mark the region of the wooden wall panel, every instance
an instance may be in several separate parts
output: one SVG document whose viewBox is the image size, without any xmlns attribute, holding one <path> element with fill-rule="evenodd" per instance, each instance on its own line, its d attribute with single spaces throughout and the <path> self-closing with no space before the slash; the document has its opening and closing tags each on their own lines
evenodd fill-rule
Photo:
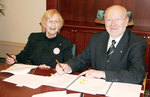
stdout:
<svg viewBox="0 0 150 97">
<path fill-rule="evenodd" d="M 54 8 L 58 9 L 61 14 L 65 20 L 78 21 L 90 22 L 94 22 L 97 12 L 98 9 L 104 10 L 109 6 L 116 4 L 122 5 L 125 6 L 128 11 L 132 11 L 133 15 L 133 17 L 135 25 L 142 26 L 150 26 L 150 12 L 149 14 L 150 6 L 150 0 L 47 0 L 47 9 Z"/>
<path fill-rule="evenodd" d="M 47 0 L 46 3 L 46 9 L 57 9 L 57 0 Z"/>
</svg>

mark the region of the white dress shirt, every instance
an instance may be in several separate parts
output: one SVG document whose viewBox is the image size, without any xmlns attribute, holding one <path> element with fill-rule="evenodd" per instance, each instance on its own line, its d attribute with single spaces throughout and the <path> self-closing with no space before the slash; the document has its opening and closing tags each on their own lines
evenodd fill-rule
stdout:
<svg viewBox="0 0 150 97">
<path fill-rule="evenodd" d="M 110 36 L 108 41 L 107 50 L 108 52 L 108 50 L 112 44 L 112 40 L 115 40 L 116 42 L 114 46 L 116 47 L 114 48 L 116 48 L 122 36 L 121 34 L 121 36 L 115 39 L 114 39 Z"/>
</svg>

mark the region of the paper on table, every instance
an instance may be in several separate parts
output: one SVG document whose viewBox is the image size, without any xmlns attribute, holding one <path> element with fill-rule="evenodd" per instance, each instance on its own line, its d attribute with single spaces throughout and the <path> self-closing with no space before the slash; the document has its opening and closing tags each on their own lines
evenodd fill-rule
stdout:
<svg viewBox="0 0 150 97">
<path fill-rule="evenodd" d="M 107 91 L 111 83 L 112 82 L 106 82 L 105 80 L 101 79 L 93 79 L 87 78 L 83 76 L 81 76 L 81 77 L 77 79 L 74 83 L 70 85 L 67 89 L 81 92 L 93 94 L 105 94 Z"/>
<path fill-rule="evenodd" d="M 142 86 L 141 85 L 133 84 L 125 83 L 113 82 L 112 86 L 111 87 L 106 95 L 106 96 L 111 97 L 140 97 L 141 88 Z"/>
<path fill-rule="evenodd" d="M 15 64 L 10 67 L 6 69 L 1 71 L 2 72 L 6 72 L 11 73 L 16 75 L 19 74 L 27 74 L 31 69 L 39 67 L 34 65 L 20 64 Z"/>
<path fill-rule="evenodd" d="M 71 94 L 67 94 L 67 97 L 80 97 L 81 93 L 69 93 Z"/>
<path fill-rule="evenodd" d="M 47 92 L 39 94 L 34 95 L 31 97 L 68 97 L 66 93 L 66 91 L 56 91 L 52 92 Z"/>
<path fill-rule="evenodd" d="M 64 88 L 65 88 L 69 85 L 76 79 L 79 77 L 78 75 L 66 74 L 61 75 L 56 73 L 52 76 L 50 76 L 49 81 L 49 82 L 44 85 L 46 85 L 55 87 Z"/>
<path fill-rule="evenodd" d="M 80 93 L 74 93 L 66 94 L 66 91 L 54 91 L 52 92 L 47 92 L 33 95 L 32 97 L 80 97 Z"/>
<path fill-rule="evenodd" d="M 30 74 L 23 74 L 19 75 L 14 75 L 10 77 L 3 80 L 4 81 L 16 84 L 18 86 L 24 86 L 35 89 L 36 88 L 37 88 L 44 84 L 49 82 L 49 77 L 36 75 Z"/>
<path fill-rule="evenodd" d="M 106 82 L 105 80 L 101 79 L 91 79 L 81 76 L 77 75 L 67 74 L 60 75 L 56 73 L 55 75 L 54 73 L 54 75 L 50 77 L 49 82 L 43 85 L 53 86 L 56 87 L 69 89 L 72 90 L 86 93 L 95 94 L 105 94 L 107 91 L 111 83 L 112 82 Z"/>
</svg>

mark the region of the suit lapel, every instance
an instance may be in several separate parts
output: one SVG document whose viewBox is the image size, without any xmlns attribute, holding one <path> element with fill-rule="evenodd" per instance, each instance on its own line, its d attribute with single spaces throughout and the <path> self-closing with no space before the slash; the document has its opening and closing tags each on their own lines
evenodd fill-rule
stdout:
<svg viewBox="0 0 150 97">
<path fill-rule="evenodd" d="M 110 61 L 113 60 L 117 60 L 115 59 L 120 60 L 124 54 L 127 47 L 127 45 L 129 38 L 129 31 L 126 30 L 123 36 L 119 42 L 112 56 L 111 57 Z"/>
<path fill-rule="evenodd" d="M 100 56 L 99 60 L 100 59 L 99 63 L 102 64 L 108 64 L 106 63 L 107 61 L 107 47 L 109 36 L 108 32 L 106 32 L 106 34 L 102 40 L 100 46 L 99 47 L 99 51 L 98 49 L 99 52 L 97 53 L 100 53 L 99 56 L 100 54 L 99 58 Z M 105 66 L 107 65 L 102 65 Z"/>
</svg>

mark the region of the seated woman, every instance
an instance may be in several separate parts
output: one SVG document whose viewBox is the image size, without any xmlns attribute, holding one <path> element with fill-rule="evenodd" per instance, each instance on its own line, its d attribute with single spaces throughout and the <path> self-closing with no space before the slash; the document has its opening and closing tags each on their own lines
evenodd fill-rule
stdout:
<svg viewBox="0 0 150 97">
<path fill-rule="evenodd" d="M 47 10 L 43 16 L 41 21 L 41 25 L 43 32 L 37 33 L 31 33 L 28 39 L 28 41 L 26 45 L 22 51 L 17 55 L 11 55 L 11 57 L 7 56 L 6 58 L 6 62 L 9 64 L 14 64 L 16 59 L 18 63 L 24 63 L 24 64 L 30 61 L 32 65 L 39 65 L 40 68 L 55 68 L 56 64 L 56 59 L 60 62 L 64 62 L 72 58 L 72 42 L 69 40 L 68 40 L 59 34 L 61 27 L 62 29 L 63 24 L 63 20 L 60 14 L 54 9 L 49 9 L 51 10 Z M 14 58 L 11 58 L 12 57 Z"/>
</svg>

